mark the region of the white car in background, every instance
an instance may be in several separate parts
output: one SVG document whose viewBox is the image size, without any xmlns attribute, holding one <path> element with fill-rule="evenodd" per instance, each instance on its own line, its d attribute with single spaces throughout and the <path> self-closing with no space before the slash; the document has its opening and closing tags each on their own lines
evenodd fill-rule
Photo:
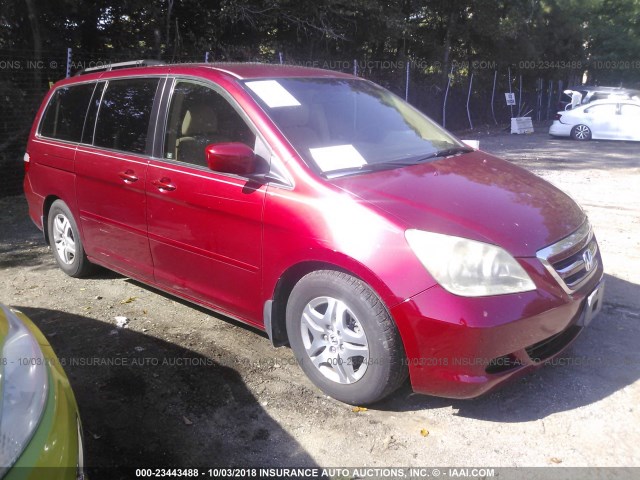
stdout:
<svg viewBox="0 0 640 480">
<path fill-rule="evenodd" d="M 576 140 L 605 139 L 614 140 L 631 140 L 640 141 L 640 102 L 632 100 L 609 99 L 596 101 L 568 110 L 562 111 L 557 113 L 549 131 L 550 135 L 560 137 L 570 137 Z"/>
</svg>

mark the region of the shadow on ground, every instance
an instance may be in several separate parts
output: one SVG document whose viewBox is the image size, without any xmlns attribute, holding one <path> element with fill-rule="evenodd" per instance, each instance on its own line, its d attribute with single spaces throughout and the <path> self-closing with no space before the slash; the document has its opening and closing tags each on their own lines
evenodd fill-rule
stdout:
<svg viewBox="0 0 640 480">
<path fill-rule="evenodd" d="M 93 468 L 91 480 L 118 478 L 110 467 L 155 467 L 202 466 L 275 467 L 283 465 L 315 467 L 313 459 L 266 413 L 235 370 L 221 365 L 207 357 L 165 341 L 126 329 L 116 329 L 111 325 L 85 317 L 60 311 L 19 306 L 39 327 L 48 338 L 65 369 L 73 387 L 84 423 L 86 465 Z"/>
<path fill-rule="evenodd" d="M 605 303 L 601 312 L 562 356 L 551 364 L 547 365 L 523 378 L 507 385 L 501 390 L 476 399 L 466 400 L 454 400 L 411 394 L 410 386 L 406 385 L 387 400 L 375 406 L 379 409 L 391 411 L 410 411 L 435 408 L 453 407 L 459 416 L 497 422 L 526 422 L 544 418 L 555 413 L 571 410 L 592 404 L 613 394 L 637 381 L 640 377 L 640 313 L 616 302 L 617 298 L 640 298 L 640 286 L 606 274 Z"/>
</svg>

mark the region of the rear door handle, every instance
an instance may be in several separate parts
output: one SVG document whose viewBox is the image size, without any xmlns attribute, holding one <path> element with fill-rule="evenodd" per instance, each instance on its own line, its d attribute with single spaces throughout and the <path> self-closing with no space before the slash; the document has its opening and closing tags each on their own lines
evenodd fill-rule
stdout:
<svg viewBox="0 0 640 480">
<path fill-rule="evenodd" d="M 127 183 L 131 183 L 135 182 L 139 179 L 138 178 L 133 170 L 127 169 L 127 170 L 120 172 L 119 173 L 120 178 L 121 178 Z"/>
<path fill-rule="evenodd" d="M 162 191 L 172 191 L 176 189 L 176 186 L 172 184 L 170 179 L 166 177 L 157 180 L 153 180 L 151 183 L 157 188 Z"/>
</svg>

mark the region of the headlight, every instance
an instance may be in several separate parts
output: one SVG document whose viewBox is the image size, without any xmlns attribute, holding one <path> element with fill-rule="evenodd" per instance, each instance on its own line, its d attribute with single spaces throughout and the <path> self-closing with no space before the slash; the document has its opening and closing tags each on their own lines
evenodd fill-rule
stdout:
<svg viewBox="0 0 640 480">
<path fill-rule="evenodd" d="M 0 359 L 0 386 L 1 392 L 0 409 L 0 466 L 0 477 L 18 458 L 32 437 L 39 423 L 46 405 L 48 389 L 48 373 L 45 359 L 36 339 L 20 319 L 9 308 L 1 307 L 8 321 L 8 330 Z"/>
<path fill-rule="evenodd" d="M 515 293 L 535 290 L 535 285 L 529 276 L 515 259 L 503 249 L 497 246 L 458 237 L 417 230 L 408 230 L 404 233 L 408 243 L 420 261 L 439 284 L 449 292 L 461 296 L 474 297 Z"/>
</svg>

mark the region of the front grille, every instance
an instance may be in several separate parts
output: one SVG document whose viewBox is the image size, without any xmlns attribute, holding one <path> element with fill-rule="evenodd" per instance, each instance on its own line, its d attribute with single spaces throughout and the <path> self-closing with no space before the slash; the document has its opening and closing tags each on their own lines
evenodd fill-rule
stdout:
<svg viewBox="0 0 640 480">
<path fill-rule="evenodd" d="M 585 222 L 577 231 L 556 243 L 537 252 L 537 257 L 567 293 L 573 293 L 586 283 L 598 269 L 601 259 L 598 245 L 589 223 Z"/>
<path fill-rule="evenodd" d="M 555 270 L 569 288 L 573 290 L 592 272 L 598 267 L 598 246 L 596 240 L 592 239 L 587 246 L 567 258 L 558 261 L 551 264 Z M 590 257 L 589 265 L 587 269 L 585 257 L 588 253 Z"/>
</svg>

